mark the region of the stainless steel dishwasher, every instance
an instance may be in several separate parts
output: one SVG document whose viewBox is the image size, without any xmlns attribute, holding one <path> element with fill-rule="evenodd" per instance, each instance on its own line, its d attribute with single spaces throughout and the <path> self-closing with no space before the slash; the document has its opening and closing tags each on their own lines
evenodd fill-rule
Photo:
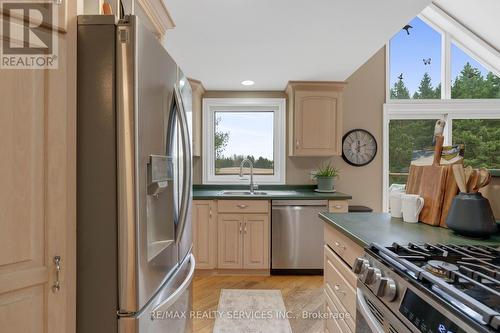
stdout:
<svg viewBox="0 0 500 333">
<path fill-rule="evenodd" d="M 328 202 L 325 200 L 272 200 L 272 209 L 271 272 L 273 274 L 323 274 L 323 222 L 318 216 L 319 212 L 324 212 L 328 210 Z"/>
</svg>

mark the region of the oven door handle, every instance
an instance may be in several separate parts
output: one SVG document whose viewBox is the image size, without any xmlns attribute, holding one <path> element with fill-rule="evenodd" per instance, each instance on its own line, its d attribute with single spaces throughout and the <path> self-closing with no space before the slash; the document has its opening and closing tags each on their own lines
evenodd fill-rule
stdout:
<svg viewBox="0 0 500 333">
<path fill-rule="evenodd" d="M 367 324 L 374 333 L 384 333 L 384 331 L 380 324 L 378 322 L 374 315 L 370 311 L 369 307 L 364 298 L 363 291 L 358 288 L 357 289 L 357 309 L 361 314 L 364 318 L 367 323 Z"/>
</svg>

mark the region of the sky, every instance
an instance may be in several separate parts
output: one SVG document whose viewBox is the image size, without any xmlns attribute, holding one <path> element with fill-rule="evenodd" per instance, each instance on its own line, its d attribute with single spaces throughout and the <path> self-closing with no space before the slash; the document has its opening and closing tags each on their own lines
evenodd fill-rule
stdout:
<svg viewBox="0 0 500 333">
<path fill-rule="evenodd" d="M 241 155 L 252 155 L 256 158 L 261 156 L 272 160 L 273 156 L 273 116 L 273 112 L 216 112 L 215 116 L 220 119 L 217 129 L 223 132 L 229 132 L 229 138 L 228 143 L 223 153 L 224 156 Z"/>
<path fill-rule="evenodd" d="M 416 91 L 425 72 L 428 72 L 431 77 L 432 86 L 435 87 L 441 82 L 441 35 L 417 17 L 408 24 L 412 26 L 409 30 L 409 36 L 403 28 L 391 39 L 390 46 L 390 81 L 391 87 L 399 80 L 398 77 L 403 72 L 403 80 L 411 95 Z M 452 43 L 451 58 L 452 65 L 451 68 L 452 80 L 453 82 L 458 74 L 459 74 L 466 62 L 479 69 L 484 76 L 489 72 L 476 61 Z M 430 65 L 425 65 L 423 59 L 431 59 Z"/>
</svg>

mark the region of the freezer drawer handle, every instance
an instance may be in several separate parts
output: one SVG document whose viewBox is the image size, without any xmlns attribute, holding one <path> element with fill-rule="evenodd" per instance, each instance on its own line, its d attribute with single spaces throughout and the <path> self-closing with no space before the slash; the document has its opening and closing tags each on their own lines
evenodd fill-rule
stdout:
<svg viewBox="0 0 500 333">
<path fill-rule="evenodd" d="M 176 290 L 166 299 L 152 310 L 150 319 L 155 320 L 156 318 L 154 314 L 162 308 L 166 310 L 172 306 L 180 297 L 189 286 L 191 284 L 194 274 L 196 264 L 195 263 L 195 259 L 193 254 L 190 254 L 190 259 L 191 265 L 190 270 L 184 282 L 180 285 L 178 289 Z"/>
</svg>

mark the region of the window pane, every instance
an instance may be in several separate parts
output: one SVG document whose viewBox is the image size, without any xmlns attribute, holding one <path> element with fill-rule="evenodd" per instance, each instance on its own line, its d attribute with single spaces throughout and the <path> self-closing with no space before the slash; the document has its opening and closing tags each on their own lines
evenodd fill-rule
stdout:
<svg viewBox="0 0 500 333">
<path fill-rule="evenodd" d="M 472 58 L 452 42 L 451 49 L 451 75 L 452 81 L 451 94 L 452 98 L 458 99 L 475 98 L 473 99 L 488 98 L 500 98 L 500 78 L 485 68 L 478 62 Z"/>
<path fill-rule="evenodd" d="M 415 18 L 391 39 L 390 44 L 390 85 L 391 89 L 390 93 L 391 99 L 407 99 L 411 98 L 420 99 L 441 99 L 441 34 L 434 30 L 428 25 L 418 18 Z"/>
<path fill-rule="evenodd" d="M 274 125 L 274 112 L 215 112 L 215 137 L 214 135 L 215 171 L 215 175 L 235 175 L 239 174 L 239 168 L 243 159 L 248 158 L 253 162 L 255 175 L 274 175 L 273 133 Z"/>
<path fill-rule="evenodd" d="M 389 124 L 389 185 L 396 183 L 405 184 L 407 179 L 413 151 L 431 147 L 436 120 L 432 119 L 424 120 L 391 120 Z"/>
<path fill-rule="evenodd" d="M 454 119 L 452 132 L 454 144 L 465 144 L 464 161 L 465 164 L 475 167 L 483 167 L 495 169 L 500 169 L 500 119 Z"/>
</svg>

